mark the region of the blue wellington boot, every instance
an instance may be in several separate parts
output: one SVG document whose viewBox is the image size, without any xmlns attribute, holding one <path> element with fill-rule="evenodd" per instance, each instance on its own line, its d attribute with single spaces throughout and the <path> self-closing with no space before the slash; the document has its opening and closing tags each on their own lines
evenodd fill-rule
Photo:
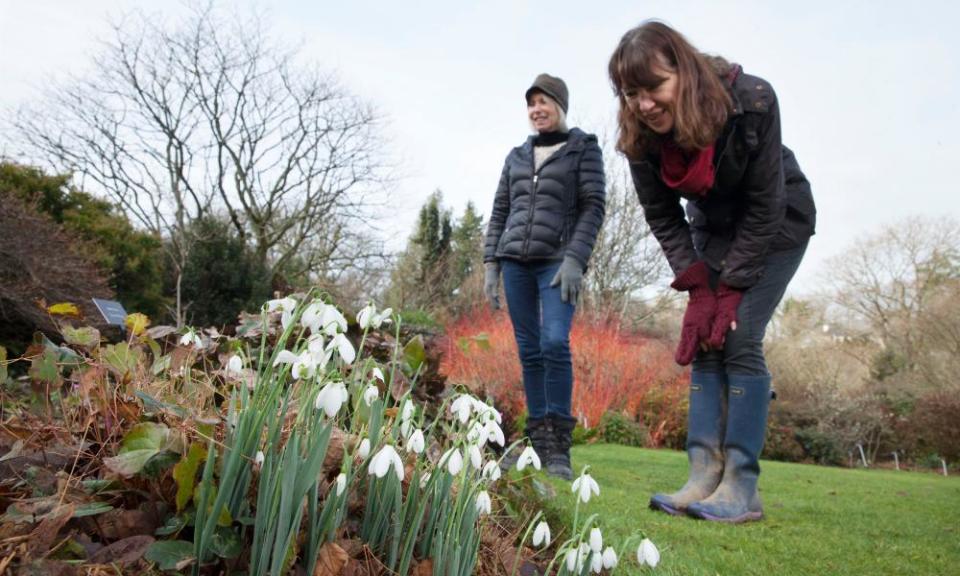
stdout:
<svg viewBox="0 0 960 576">
<path fill-rule="evenodd" d="M 726 376 L 720 373 L 692 371 L 689 398 L 687 446 L 689 465 L 689 478 L 686 484 L 677 492 L 670 494 L 658 493 L 651 497 L 649 506 L 653 509 L 659 510 L 675 515 L 683 514 L 691 503 L 704 499 L 714 492 L 721 480 L 723 469 L 723 454 L 721 448 L 724 426 L 724 412 L 723 401 Z"/>
<path fill-rule="evenodd" d="M 763 515 L 762 503 L 757 488 L 759 472 L 759 457 L 764 441 L 770 393 L 770 376 L 727 375 L 729 384 L 727 421 L 724 442 L 725 463 L 722 481 L 714 493 L 704 500 L 691 504 L 686 511 L 692 516 L 706 520 L 730 523 L 738 523 L 762 519 Z"/>
</svg>

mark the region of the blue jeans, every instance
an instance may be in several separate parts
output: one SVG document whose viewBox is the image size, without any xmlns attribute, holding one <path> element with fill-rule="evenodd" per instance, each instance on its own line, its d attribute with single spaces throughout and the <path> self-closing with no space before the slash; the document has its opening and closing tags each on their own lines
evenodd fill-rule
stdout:
<svg viewBox="0 0 960 576">
<path fill-rule="evenodd" d="M 505 295 L 521 361 L 524 387 L 529 418 L 544 418 L 547 414 L 570 417 L 573 376 L 569 337 L 575 305 L 561 301 L 560 286 L 549 287 L 560 266 L 560 262 L 554 261 L 522 263 L 503 258 L 501 262 Z"/>
<path fill-rule="evenodd" d="M 737 312 L 736 329 L 727 332 L 723 350 L 699 351 L 693 363 L 693 371 L 742 375 L 769 376 L 763 352 L 763 341 L 766 327 L 781 300 L 790 281 L 801 263 L 807 246 L 806 241 L 802 246 L 769 254 L 766 258 L 764 272 L 759 282 L 745 291 Z M 711 269 L 711 282 L 714 286 L 720 274 Z"/>
</svg>

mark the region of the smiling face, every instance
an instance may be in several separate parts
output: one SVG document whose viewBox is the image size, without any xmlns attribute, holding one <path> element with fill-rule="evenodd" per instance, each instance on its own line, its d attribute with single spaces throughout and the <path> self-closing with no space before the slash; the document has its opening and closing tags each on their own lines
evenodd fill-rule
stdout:
<svg viewBox="0 0 960 576">
<path fill-rule="evenodd" d="M 533 128 L 539 133 L 553 132 L 558 129 L 560 121 L 560 113 L 559 108 L 555 101 L 540 91 L 535 91 L 530 94 L 527 104 L 528 117 Z"/>
<path fill-rule="evenodd" d="M 653 71 L 658 78 L 658 83 L 645 87 L 623 87 L 622 95 L 627 105 L 640 121 L 656 134 L 667 134 L 674 128 L 675 120 L 676 106 L 678 99 L 678 74 L 664 66 L 655 66 Z"/>
</svg>

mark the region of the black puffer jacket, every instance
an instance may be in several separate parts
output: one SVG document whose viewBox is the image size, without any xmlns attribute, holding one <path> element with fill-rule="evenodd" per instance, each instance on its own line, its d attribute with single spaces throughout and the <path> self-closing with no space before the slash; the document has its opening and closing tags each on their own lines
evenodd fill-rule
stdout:
<svg viewBox="0 0 960 576">
<path fill-rule="evenodd" d="M 678 274 L 697 260 L 699 252 L 711 267 L 721 272 L 720 279 L 730 286 L 745 289 L 755 284 L 763 273 L 763 262 L 767 253 L 799 246 L 815 232 L 816 211 L 809 184 L 791 151 L 782 145 L 779 110 L 775 93 L 769 83 L 757 77 L 740 73 L 732 87 L 734 110 L 716 144 L 714 162 L 716 173 L 715 185 L 703 196 L 686 196 L 689 222 L 685 219 L 678 192 L 667 187 L 661 180 L 658 152 L 651 153 L 645 160 L 630 163 L 634 183 L 648 223 L 661 245 L 674 272 Z"/>
<path fill-rule="evenodd" d="M 507 156 L 496 193 L 485 240 L 484 262 L 490 262 L 505 258 L 523 261 L 562 259 L 565 255 L 575 258 L 586 268 L 605 214 L 605 181 L 601 149 L 595 136 L 573 127 L 566 144 L 547 159 L 535 174 L 532 135 L 523 145 L 513 149 Z"/>
</svg>

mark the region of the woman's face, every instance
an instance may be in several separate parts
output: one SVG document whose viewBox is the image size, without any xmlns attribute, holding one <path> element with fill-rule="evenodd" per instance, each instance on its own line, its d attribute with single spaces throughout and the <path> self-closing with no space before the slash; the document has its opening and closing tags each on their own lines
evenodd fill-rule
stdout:
<svg viewBox="0 0 960 576">
<path fill-rule="evenodd" d="M 560 116 L 557 104 L 550 98 L 541 92 L 533 92 L 530 97 L 527 103 L 528 117 L 533 127 L 537 132 L 542 133 L 555 131 L 559 125 Z"/>
<path fill-rule="evenodd" d="M 673 129 L 678 91 L 678 78 L 676 73 L 663 66 L 656 66 L 652 69 L 659 77 L 664 78 L 658 85 L 646 88 L 626 87 L 621 91 L 627 105 L 643 124 L 657 134 L 667 134 Z"/>
</svg>

